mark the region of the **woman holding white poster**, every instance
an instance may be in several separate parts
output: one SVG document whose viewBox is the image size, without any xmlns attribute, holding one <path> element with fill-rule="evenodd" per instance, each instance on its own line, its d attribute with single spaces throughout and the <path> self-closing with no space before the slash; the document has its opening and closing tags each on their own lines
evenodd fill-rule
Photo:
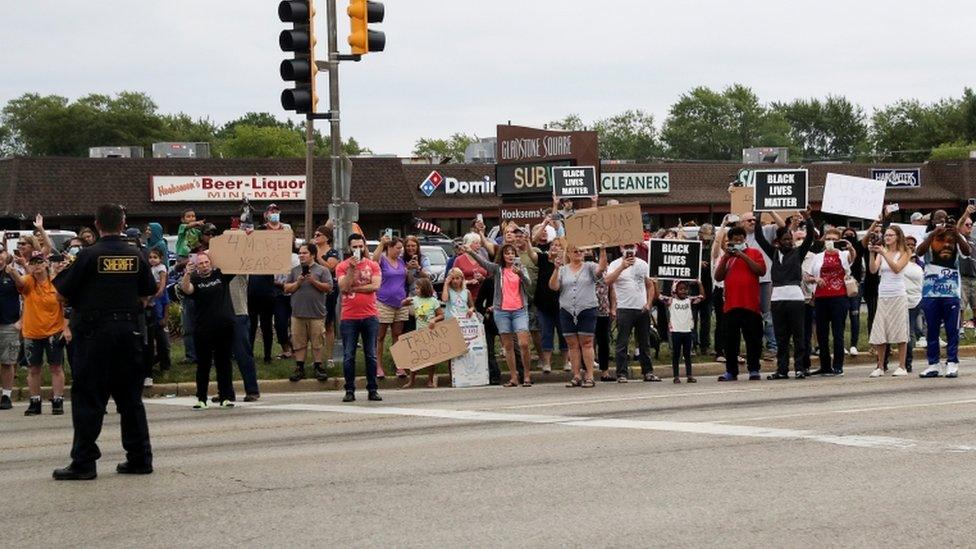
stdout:
<svg viewBox="0 0 976 549">
<path fill-rule="evenodd" d="M 870 342 L 875 348 L 878 360 L 877 368 L 871 373 L 870 377 L 882 377 L 884 372 L 885 348 L 887 344 L 898 344 L 900 366 L 894 371 L 893 376 L 904 376 L 908 374 L 905 369 L 908 334 L 908 307 L 906 287 L 902 273 L 911 256 L 901 228 L 892 224 L 884 231 L 883 244 L 875 243 L 869 246 L 870 255 L 869 264 L 871 272 L 880 274 L 880 283 L 878 291 L 878 302 L 875 320 L 870 333 Z"/>
<path fill-rule="evenodd" d="M 569 348 L 569 360 L 572 365 L 573 377 L 566 387 L 579 387 L 590 388 L 594 387 L 594 343 L 599 305 L 596 288 L 597 279 L 601 278 L 607 266 L 607 253 L 605 248 L 601 246 L 599 263 L 583 261 L 585 250 L 569 243 L 566 247 L 566 262 L 553 272 L 548 282 L 549 287 L 554 291 L 559 291 L 560 323 Z M 586 368 L 585 380 L 580 377 L 580 364 Z"/>
</svg>

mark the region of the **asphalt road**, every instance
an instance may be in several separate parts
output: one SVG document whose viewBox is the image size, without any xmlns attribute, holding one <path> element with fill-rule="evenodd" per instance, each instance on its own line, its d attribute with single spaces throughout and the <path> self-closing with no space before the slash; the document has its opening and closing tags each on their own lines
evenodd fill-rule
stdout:
<svg viewBox="0 0 976 549">
<path fill-rule="evenodd" d="M 71 436 L 69 416 L 23 417 L 24 403 L 0 414 L 0 490 L 6 502 L 0 521 L 3 546 L 272 546 L 538 547 L 703 546 L 971 546 L 976 544 L 976 526 L 970 515 L 976 489 L 976 363 L 966 361 L 960 379 L 868 378 L 869 366 L 849 367 L 845 378 L 725 383 L 703 378 L 698 385 L 662 383 L 601 384 L 589 391 L 542 383 L 533 387 L 386 391 L 383 403 L 340 404 L 341 393 L 266 395 L 261 402 L 228 410 L 193 411 L 187 398 L 147 401 L 157 472 L 147 477 L 116 476 L 113 465 L 121 459 L 117 414 L 109 414 L 102 438 L 103 457 L 97 481 L 68 483 L 51 481 L 51 470 L 66 463 Z"/>
</svg>

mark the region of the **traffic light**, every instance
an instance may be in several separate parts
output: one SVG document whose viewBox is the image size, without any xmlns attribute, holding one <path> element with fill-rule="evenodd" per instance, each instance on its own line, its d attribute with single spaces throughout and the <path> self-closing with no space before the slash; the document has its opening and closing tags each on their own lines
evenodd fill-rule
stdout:
<svg viewBox="0 0 976 549">
<path fill-rule="evenodd" d="M 304 113 L 313 113 L 317 112 L 316 76 L 314 18 L 315 10 L 312 0 L 286 0 L 279 3 L 278 14 L 281 21 L 292 24 L 292 30 L 284 30 L 280 33 L 279 42 L 282 51 L 294 53 L 294 58 L 283 60 L 280 66 L 280 73 L 283 80 L 296 83 L 294 88 L 284 90 L 281 95 L 281 103 L 284 109 Z"/>
<path fill-rule="evenodd" d="M 350 0 L 347 12 L 350 18 L 350 26 L 351 32 L 347 40 L 352 49 L 352 54 L 364 54 L 383 51 L 385 47 L 385 33 L 368 29 L 368 23 L 381 23 L 384 18 L 385 9 L 383 3 L 366 0 Z"/>
</svg>

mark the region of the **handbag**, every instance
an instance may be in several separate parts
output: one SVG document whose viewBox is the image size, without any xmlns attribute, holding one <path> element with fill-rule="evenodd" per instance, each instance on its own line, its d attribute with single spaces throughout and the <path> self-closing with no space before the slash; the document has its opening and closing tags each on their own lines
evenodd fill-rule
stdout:
<svg viewBox="0 0 976 549">
<path fill-rule="evenodd" d="M 849 275 L 845 277 L 844 282 L 845 284 L 847 296 L 851 298 L 859 296 L 859 285 L 857 280 Z"/>
</svg>

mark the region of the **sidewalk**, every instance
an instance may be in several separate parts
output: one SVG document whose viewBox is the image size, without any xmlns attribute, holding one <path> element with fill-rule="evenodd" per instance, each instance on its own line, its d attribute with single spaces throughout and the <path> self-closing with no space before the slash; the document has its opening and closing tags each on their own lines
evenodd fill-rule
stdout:
<svg viewBox="0 0 976 549">
<path fill-rule="evenodd" d="M 309 378 L 295 383 L 285 379 L 259 380 L 259 386 L 262 393 L 282 393 L 328 391 L 343 391 L 344 381 L 339 371 L 330 372 L 329 380 L 322 382 Z M 157 384 L 143 392 L 146 398 L 195 396 L 196 391 L 195 382 L 186 382 Z M 718 376 L 725 372 L 725 363 L 713 362 L 706 362 L 693 364 L 695 377 Z M 535 383 L 567 383 L 571 377 L 570 373 L 557 370 L 548 375 L 534 369 L 531 380 Z M 845 356 L 845 364 L 861 365 L 874 363 L 877 359 L 867 352 L 862 352 L 856 357 Z M 396 390 L 405 382 L 393 376 L 388 376 L 377 385 L 381 391 Z M 671 364 L 655 363 L 654 373 L 661 377 L 670 381 L 672 374 Z M 971 358 L 976 354 L 976 346 L 971 345 L 959 347 L 960 359 Z M 12 396 L 13 400 L 26 400 L 28 396 L 26 388 L 15 388 Z M 440 374 L 438 378 L 438 387 L 451 388 L 450 374 Z M 764 375 L 775 371 L 775 359 L 762 362 L 762 371 Z M 915 365 L 924 364 L 925 350 L 916 348 L 913 356 Z M 243 399 L 245 393 L 240 380 L 233 382 L 238 399 Z M 639 366 L 631 364 L 631 380 L 640 380 Z M 365 390 L 366 382 L 365 377 L 357 377 L 356 386 L 358 390 Z M 426 376 L 419 375 L 415 387 L 424 389 Z M 503 381 L 507 379 L 508 374 L 503 360 L 499 359 Z M 51 397 L 50 387 L 43 387 L 42 398 L 48 401 Z M 217 392 L 216 382 L 211 381 L 209 391 L 211 395 Z M 819 360 L 815 357 L 811 357 L 812 368 L 816 370 Z M 70 385 L 66 390 L 66 398 L 70 398 Z M 679 368 L 684 371 L 683 362 Z M 745 371 L 744 366 L 740 370 Z"/>
</svg>

